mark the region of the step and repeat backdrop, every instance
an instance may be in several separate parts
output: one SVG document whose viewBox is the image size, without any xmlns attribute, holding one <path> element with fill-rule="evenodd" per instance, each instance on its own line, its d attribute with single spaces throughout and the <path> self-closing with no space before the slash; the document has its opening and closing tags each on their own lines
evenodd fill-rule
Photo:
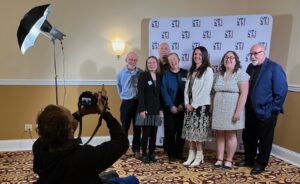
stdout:
<svg viewBox="0 0 300 184">
<path fill-rule="evenodd" d="M 249 53 L 251 46 L 258 43 L 263 44 L 266 48 L 266 54 L 269 55 L 270 49 L 270 44 L 272 32 L 272 26 L 273 20 L 271 15 L 265 14 L 260 14 L 256 15 L 245 15 L 223 16 L 197 17 L 182 17 L 160 18 L 151 19 L 149 25 L 149 55 L 153 55 L 159 58 L 158 49 L 160 43 L 165 42 L 170 45 L 171 52 L 176 52 L 180 58 L 180 68 L 188 69 L 191 66 L 192 54 L 193 49 L 198 46 L 205 46 L 209 52 L 211 64 L 215 72 L 216 71 L 223 55 L 226 51 L 231 50 L 235 51 L 239 56 L 242 67 L 245 71 L 250 62 Z M 163 126 L 159 128 L 157 136 L 157 145 L 162 145 L 163 139 Z M 238 151 L 241 151 L 243 148 L 241 140 L 241 132 L 238 133 L 239 139 Z M 205 146 L 214 148 L 214 143 L 210 143 Z"/>
</svg>

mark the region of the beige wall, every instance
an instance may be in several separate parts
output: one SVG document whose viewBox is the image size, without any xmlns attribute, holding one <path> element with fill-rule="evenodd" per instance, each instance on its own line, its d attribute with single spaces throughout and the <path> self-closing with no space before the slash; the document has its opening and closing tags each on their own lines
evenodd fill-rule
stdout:
<svg viewBox="0 0 300 184">
<path fill-rule="evenodd" d="M 0 120 L 1 124 L 0 135 L 0 140 L 13 139 L 26 139 L 30 138 L 28 133 L 24 131 L 24 124 L 33 124 L 35 129 L 35 123 L 37 115 L 42 109 L 44 107 L 49 104 L 55 104 L 55 95 L 53 86 L 0 86 L 1 106 L 1 113 Z M 89 91 L 96 92 L 102 89 L 98 86 L 66 86 L 66 90 L 62 85 L 59 89 L 59 104 L 68 108 L 71 112 L 75 112 L 77 109 L 78 96 L 84 91 Z M 109 106 L 113 115 L 119 120 L 119 111 L 120 101 L 115 86 L 105 86 L 108 93 L 109 101 Z M 83 118 L 83 136 L 90 136 L 92 133 L 98 122 L 98 115 L 89 115 Z M 104 122 L 97 135 L 100 136 L 108 135 L 108 131 Z M 33 135 L 35 138 L 37 135 L 34 130 Z M 64 99 L 64 93 L 66 91 L 66 95 Z"/>
<path fill-rule="evenodd" d="M 300 153 L 300 143 L 299 145 L 300 136 L 299 132 L 300 128 L 300 115 L 299 111 L 300 97 L 300 93 L 290 92 L 289 91 L 284 107 L 284 114 L 279 116 L 277 124 L 275 131 L 274 143 L 293 151 Z"/>
<path fill-rule="evenodd" d="M 137 51 L 140 59 L 139 66 L 144 68 L 144 61 L 148 52 L 148 25 L 149 19 L 157 17 L 210 16 L 216 16 L 265 13 L 273 16 L 274 21 L 270 57 L 279 62 L 286 69 L 289 85 L 300 85 L 300 78 L 298 73 L 300 66 L 298 59 L 300 55 L 300 40 L 298 34 L 300 30 L 300 1 L 294 0 L 221 0 L 127 0 L 37 0 L 0 0 L 0 21 L 1 25 L 0 40 L 0 84 L 23 80 L 26 82 L 34 80 L 53 80 L 54 75 L 53 60 L 53 49 L 51 43 L 45 37 L 40 36 L 33 47 L 23 56 L 18 48 L 16 33 L 20 20 L 30 8 L 47 3 L 52 3 L 52 11 L 48 19 L 50 23 L 67 35 L 64 41 L 65 63 L 65 73 L 63 73 L 63 63 L 59 44 L 57 44 L 57 67 L 60 81 L 64 76 L 66 80 L 82 81 L 87 80 L 102 80 L 115 79 L 116 74 L 124 65 L 124 54 L 119 61 L 112 52 L 111 41 L 118 36 L 127 42 L 125 53 L 131 50 Z M 39 110 L 46 105 L 55 102 L 54 86 L 44 86 L 0 85 L 0 92 L 1 103 L 0 112 L 1 123 L 0 140 L 10 139 L 29 138 L 23 131 L 25 123 L 33 123 Z M 295 111 L 299 108 L 300 93 L 289 93 L 285 107 L 286 114 L 279 117 L 275 138 L 275 143 L 300 153 L 299 145 L 295 140 L 300 140 L 300 136 L 296 131 L 300 128 L 298 124 L 300 117 Z M 66 86 L 67 93 L 65 106 L 75 111 L 78 95 L 85 90 L 97 91 L 96 86 Z M 114 86 L 109 86 L 111 106 L 114 114 L 119 118 L 119 107 L 120 103 Z M 86 119 L 87 124 L 83 135 L 89 135 L 92 130 L 96 117 L 90 117 Z M 63 97 L 63 88 L 60 86 L 60 105 Z M 102 129 L 98 135 L 106 135 L 108 130 Z"/>
</svg>

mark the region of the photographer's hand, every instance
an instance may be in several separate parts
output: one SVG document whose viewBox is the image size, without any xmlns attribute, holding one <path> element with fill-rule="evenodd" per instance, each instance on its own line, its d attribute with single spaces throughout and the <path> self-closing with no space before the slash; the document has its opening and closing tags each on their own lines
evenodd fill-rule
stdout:
<svg viewBox="0 0 300 184">
<path fill-rule="evenodd" d="M 94 107 L 89 106 L 85 106 L 81 109 L 80 113 L 82 116 L 90 114 L 97 114 L 98 113 L 98 109 Z"/>
<path fill-rule="evenodd" d="M 98 103 L 97 101 L 98 112 L 99 114 L 107 110 L 108 109 L 107 105 L 108 101 L 107 93 L 105 89 L 104 88 L 102 89 L 103 91 L 97 93 L 98 95 Z"/>
</svg>

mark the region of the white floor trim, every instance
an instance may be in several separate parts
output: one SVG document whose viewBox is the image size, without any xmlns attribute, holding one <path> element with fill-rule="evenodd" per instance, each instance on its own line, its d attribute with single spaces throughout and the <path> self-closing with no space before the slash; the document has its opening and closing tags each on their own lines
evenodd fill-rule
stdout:
<svg viewBox="0 0 300 184">
<path fill-rule="evenodd" d="M 279 146 L 275 144 L 273 144 L 271 154 L 276 157 L 281 159 L 287 162 L 297 166 L 298 167 L 300 167 L 300 154 L 295 152 Z"/>
<path fill-rule="evenodd" d="M 20 151 L 31 150 L 32 148 L 32 146 L 35 140 L 27 139 L 17 139 L 15 140 L 0 140 L 0 151 Z M 90 145 L 96 145 L 106 141 L 108 141 L 110 140 L 110 136 L 96 136 L 91 140 Z M 82 137 L 82 139 L 83 143 L 88 142 L 86 141 L 90 138 L 88 137 Z M 129 135 L 128 138 L 131 144 L 132 140 L 132 135 Z"/>
</svg>

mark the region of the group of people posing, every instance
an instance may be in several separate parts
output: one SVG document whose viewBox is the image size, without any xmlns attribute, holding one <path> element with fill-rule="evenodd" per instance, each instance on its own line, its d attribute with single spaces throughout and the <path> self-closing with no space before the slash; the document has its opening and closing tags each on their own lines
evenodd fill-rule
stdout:
<svg viewBox="0 0 300 184">
<path fill-rule="evenodd" d="M 236 163 L 237 166 L 247 166 L 252 167 L 251 174 L 258 174 L 264 171 L 269 159 L 278 114 L 283 112 L 283 105 L 287 92 L 286 76 L 281 66 L 266 57 L 266 51 L 263 45 L 259 44 L 252 46 L 249 54 L 251 62 L 246 71 L 242 70 L 240 61 L 236 51 L 227 51 L 222 58 L 218 70 L 215 75 L 210 65 L 209 54 L 206 48 L 202 46 L 197 47 L 193 50 L 191 67 L 188 71 L 179 67 L 180 59 L 176 53 L 171 53 L 168 43 L 161 43 L 159 48 L 160 59 L 150 55 L 146 60 L 144 71 L 137 67 L 138 57 L 135 52 L 129 52 L 126 57 L 126 65 L 117 75 L 117 86 L 119 94 L 122 100 L 120 109 L 122 128 L 127 135 L 131 122 L 133 122 L 133 133 L 132 150 L 136 158 L 140 159 L 145 163 L 156 162 L 155 153 L 157 128 L 164 122 L 164 150 L 168 155 L 169 161 L 183 160 L 183 165 L 191 167 L 197 166 L 204 162 L 203 147 L 203 142 L 213 140 L 212 130 L 216 131 L 217 158 L 213 166 L 231 169 L 233 165 L 233 159 L 237 146 L 237 138 L 236 131 L 243 129 L 243 140 L 245 152 L 245 160 Z M 185 141 L 189 143 L 189 152 L 187 160 L 183 158 L 182 154 Z"/>
</svg>

